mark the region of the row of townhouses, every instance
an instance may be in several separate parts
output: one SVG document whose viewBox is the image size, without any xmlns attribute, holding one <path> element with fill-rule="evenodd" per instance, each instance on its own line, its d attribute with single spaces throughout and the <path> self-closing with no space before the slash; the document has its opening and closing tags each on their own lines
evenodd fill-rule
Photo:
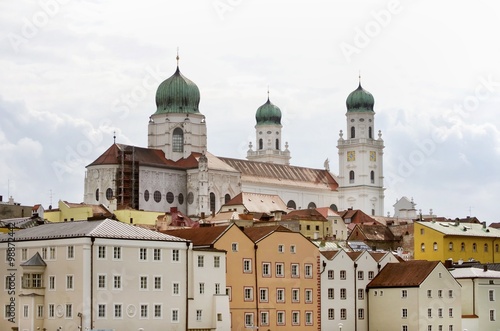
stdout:
<svg viewBox="0 0 500 331">
<path fill-rule="evenodd" d="M 96 221 L 81 221 L 45 224 L 0 235 L 0 249 L 4 259 L 0 273 L 5 283 L 0 302 L 6 308 L 0 322 L 0 330 L 32 331 L 37 330 L 188 330 L 196 331 L 213 330 L 338 330 L 425 330 L 429 331 L 494 330 L 500 328 L 496 313 L 500 307 L 496 298 L 500 275 L 496 271 L 474 268 L 448 270 L 442 262 L 419 260 L 405 262 L 391 253 L 363 251 L 357 252 L 321 250 L 302 234 L 280 226 L 242 228 L 235 225 L 181 229 L 158 232 L 108 219 Z"/>
</svg>

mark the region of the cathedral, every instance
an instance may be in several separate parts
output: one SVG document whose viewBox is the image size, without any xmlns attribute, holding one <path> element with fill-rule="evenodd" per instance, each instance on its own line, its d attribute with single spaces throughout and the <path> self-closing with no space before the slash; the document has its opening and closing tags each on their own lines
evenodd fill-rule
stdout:
<svg viewBox="0 0 500 331">
<path fill-rule="evenodd" d="M 207 149 L 207 130 L 205 117 L 199 110 L 200 92 L 196 84 L 182 74 L 178 62 L 175 73 L 160 84 L 156 93 L 156 110 L 148 118 L 148 148 L 114 143 L 93 162 L 86 167 L 84 191 L 84 202 L 90 204 L 104 204 L 112 210 L 128 208 L 149 211 L 165 212 L 175 208 L 191 218 L 218 212 L 219 208 L 241 192 L 272 194 L 280 196 L 290 210 L 321 207 L 329 207 L 336 211 L 350 208 L 359 209 L 370 215 L 382 216 L 384 212 L 383 157 L 384 144 L 380 131 L 375 131 L 374 97 L 360 85 L 347 97 L 346 132 L 340 131 L 337 143 L 339 162 L 339 171 L 337 175 L 331 173 L 327 161 L 323 170 L 290 165 L 291 156 L 288 143 L 282 141 L 281 109 L 268 99 L 256 112 L 255 143 L 250 142 L 246 160 L 212 155 Z"/>
</svg>

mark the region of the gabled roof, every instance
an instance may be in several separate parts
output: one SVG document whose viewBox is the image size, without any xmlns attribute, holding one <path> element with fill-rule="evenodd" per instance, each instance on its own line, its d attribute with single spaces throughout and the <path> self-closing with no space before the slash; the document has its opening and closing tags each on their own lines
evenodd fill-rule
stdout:
<svg viewBox="0 0 500 331">
<path fill-rule="evenodd" d="M 320 252 L 326 259 L 330 260 L 334 259 L 332 258 L 341 250 L 332 250 L 328 251 L 320 251 Z"/>
<path fill-rule="evenodd" d="M 335 211 L 333 210 L 329 207 L 319 207 L 315 209 L 326 218 L 331 217 L 337 217 L 340 215 Z"/>
<path fill-rule="evenodd" d="M 354 235 L 356 231 L 360 231 L 366 240 L 375 241 L 391 241 L 396 240 L 393 233 L 392 233 L 387 226 L 378 224 L 356 224 L 356 226 L 353 230 L 349 236 L 350 237 Z"/>
<path fill-rule="evenodd" d="M 244 228 L 244 233 L 255 243 L 257 243 L 273 233 L 278 232 L 285 232 L 292 233 L 294 232 L 280 225 L 277 226 L 272 226 L 252 227 L 248 227 Z"/>
<path fill-rule="evenodd" d="M 162 233 L 181 238 L 188 240 L 192 242 L 194 246 L 210 246 L 214 245 L 219 238 L 233 225 L 229 225 L 227 226 L 222 226 L 206 227 L 183 229 L 178 229 L 162 231 Z"/>
<path fill-rule="evenodd" d="M 36 252 L 31 258 L 23 263 L 19 264 L 22 266 L 45 266 L 47 265 L 40 255 L 39 252 Z"/>
<path fill-rule="evenodd" d="M 366 251 L 356 251 L 354 252 L 347 252 L 347 255 L 354 261 L 362 254 L 364 254 L 362 253 Z"/>
<path fill-rule="evenodd" d="M 339 211 L 338 213 L 343 220 L 350 219 L 351 223 L 367 223 L 371 224 L 378 223 L 377 221 L 370 216 L 366 214 L 361 210 L 357 210 L 347 209 L 349 210 Z"/>
<path fill-rule="evenodd" d="M 154 231 L 135 226 L 109 219 L 95 221 L 81 221 L 63 222 L 49 223 L 26 229 L 19 230 L 15 234 L 15 241 L 22 241 L 52 239 L 60 239 L 84 237 L 109 238 L 139 240 L 166 241 L 175 241 L 182 242 L 186 240 L 179 238 Z M 9 240 L 8 234 L 2 234 L 0 237 L 0 242 L 4 242 Z"/>
<path fill-rule="evenodd" d="M 367 286 L 367 288 L 380 288 L 403 287 L 416 287 L 420 286 L 440 262 L 436 261 L 412 260 L 405 263 L 387 263 L 384 267 L 378 274 Z"/>
<path fill-rule="evenodd" d="M 223 206 L 231 206 L 240 205 L 244 206 L 246 210 L 251 213 L 270 213 L 276 211 L 286 211 L 287 207 L 281 198 L 277 195 L 264 194 L 256 193 L 245 192 L 241 192 Z"/>
<path fill-rule="evenodd" d="M 244 160 L 222 157 L 218 158 L 240 172 L 242 181 L 246 182 L 250 182 L 258 184 L 278 184 L 281 186 L 290 186 L 294 187 L 299 186 L 306 188 L 323 188 L 321 189 L 336 191 L 338 187 L 338 184 L 330 172 L 323 169 L 317 169 L 294 166 L 271 163 Z"/>
<path fill-rule="evenodd" d="M 295 210 L 291 211 L 286 215 L 282 215 L 282 220 L 290 220 L 311 221 L 319 221 L 326 222 L 328 221 L 320 212 L 315 209 L 314 209 L 306 208 L 308 209 Z"/>
<path fill-rule="evenodd" d="M 369 254 L 373 257 L 375 261 L 379 262 L 389 253 L 385 252 L 377 252 L 369 251 Z"/>
</svg>

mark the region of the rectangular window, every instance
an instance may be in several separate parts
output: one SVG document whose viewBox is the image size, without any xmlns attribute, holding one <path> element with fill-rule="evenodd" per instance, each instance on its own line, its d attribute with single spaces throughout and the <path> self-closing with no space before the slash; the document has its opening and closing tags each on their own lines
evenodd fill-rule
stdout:
<svg viewBox="0 0 500 331">
<path fill-rule="evenodd" d="M 214 256 L 214 268 L 220 268 L 220 256 Z"/>
<path fill-rule="evenodd" d="M 305 292 L 305 302 L 308 303 L 312 303 L 313 301 L 313 290 L 309 289 L 306 289 Z"/>
<path fill-rule="evenodd" d="M 295 278 L 299 277 L 299 265 L 297 264 L 291 264 L 291 276 Z"/>
<path fill-rule="evenodd" d="M 341 270 L 340 273 L 340 278 L 341 280 L 345 280 L 346 278 L 346 272 L 345 270 Z"/>
<path fill-rule="evenodd" d="M 202 310 L 196 310 L 196 319 L 197 321 L 201 321 L 202 319 Z"/>
<path fill-rule="evenodd" d="M 305 324 L 308 325 L 313 325 L 313 317 L 312 312 L 306 312 L 305 315 Z"/>
<path fill-rule="evenodd" d="M 269 325 L 269 313 L 267 312 L 261 312 L 260 317 L 260 325 L 265 326 Z"/>
<path fill-rule="evenodd" d="M 364 278 L 364 271 L 358 271 L 357 274 L 358 280 L 363 280 Z"/>
<path fill-rule="evenodd" d="M 66 278 L 66 289 L 68 290 L 72 290 L 73 288 L 73 275 L 67 275 Z"/>
<path fill-rule="evenodd" d="M 67 259 L 74 259 L 74 246 L 68 246 L 67 249 Z"/>
<path fill-rule="evenodd" d="M 115 304 L 114 307 L 114 318 L 122 318 L 122 304 Z"/>
<path fill-rule="evenodd" d="M 115 247 L 117 246 L 113 247 L 113 259 L 116 260 L 120 260 L 121 258 L 121 247 Z"/>
<path fill-rule="evenodd" d="M 49 276 L 49 290 L 55 290 L 55 276 Z"/>
<path fill-rule="evenodd" d="M 72 304 L 66 304 L 65 309 L 66 307 L 65 312 L 66 319 L 67 318 L 72 318 L 73 314 Z"/>
<path fill-rule="evenodd" d="M 405 308 L 403 308 L 402 311 L 402 318 L 405 319 L 408 317 L 408 310 Z"/>
<path fill-rule="evenodd" d="M 295 252 L 296 254 L 296 246 L 295 245 L 291 245 L 290 248 L 290 253 L 294 254 Z"/>
<path fill-rule="evenodd" d="M 432 318 L 432 308 L 428 308 L 427 312 L 428 318 Z"/>
<path fill-rule="evenodd" d="M 495 310 L 490 310 L 489 313 L 489 320 L 491 321 L 495 321 Z"/>
<path fill-rule="evenodd" d="M 495 301 L 495 294 L 494 290 L 489 290 L 489 301 Z"/>
<path fill-rule="evenodd" d="M 44 308 L 43 310 L 44 306 L 42 305 L 37 305 L 37 318 L 43 318 Z"/>
<path fill-rule="evenodd" d="M 368 274 L 368 279 L 371 280 L 374 278 L 374 272 L 373 271 L 369 271 Z"/>
<path fill-rule="evenodd" d="M 220 283 L 215 283 L 215 294 L 220 294 L 220 290 L 221 286 L 220 288 Z"/>
<path fill-rule="evenodd" d="M 346 294 L 346 290 L 345 288 L 341 288 L 340 291 L 340 298 L 341 300 L 345 300 L 347 296 Z"/>
<path fill-rule="evenodd" d="M 232 243 L 231 248 L 232 246 L 232 252 L 238 252 L 238 243 Z"/>
<path fill-rule="evenodd" d="M 407 290 L 402 290 L 401 292 L 401 296 L 402 298 L 406 298 L 408 297 L 408 293 Z"/>
<path fill-rule="evenodd" d="M 140 317 L 143 318 L 147 318 L 148 316 L 148 305 L 146 304 L 141 304 L 140 307 Z"/>
<path fill-rule="evenodd" d="M 49 248 L 50 256 L 50 260 L 55 260 L 56 258 L 56 247 L 51 247 Z"/>
<path fill-rule="evenodd" d="M 304 268 L 304 273 L 306 278 L 312 278 L 313 276 L 313 265 L 311 264 L 305 264 Z"/>
<path fill-rule="evenodd" d="M 427 290 L 427 296 L 428 298 L 432 298 L 432 290 Z"/>
<path fill-rule="evenodd" d="M 285 323 L 285 312 L 283 311 L 278 311 L 277 314 L 277 325 L 284 325 Z"/>
<path fill-rule="evenodd" d="M 98 318 L 105 318 L 106 316 L 106 305 L 104 304 L 98 304 Z"/>
<path fill-rule="evenodd" d="M 105 289 L 106 287 L 106 275 L 98 275 L 98 288 L 101 289 Z"/>
<path fill-rule="evenodd" d="M 281 303 L 284 302 L 285 302 L 285 293 L 284 289 L 277 289 L 277 296 L 276 301 Z"/>
<path fill-rule="evenodd" d="M 24 305 L 23 308 L 23 317 L 25 318 L 29 318 L 29 307 L 28 305 Z"/>
<path fill-rule="evenodd" d="M 299 291 L 299 289 L 292 289 L 292 302 L 300 302 Z"/>
<path fill-rule="evenodd" d="M 283 263 L 276 263 L 276 277 L 284 277 L 284 267 Z"/>
<path fill-rule="evenodd" d="M 407 325 L 403 325 L 401 330 L 404 331 L 408 331 L 408 326 Z"/>
<path fill-rule="evenodd" d="M 359 310 L 358 308 L 358 319 L 362 320 L 363 318 L 364 320 L 364 309 L 360 308 Z"/>
<path fill-rule="evenodd" d="M 24 247 L 21 251 L 21 259 L 22 261 L 26 261 L 27 259 L 27 249 L 25 248 Z"/>
<path fill-rule="evenodd" d="M 364 289 L 358 289 L 358 300 L 364 300 Z"/>
<path fill-rule="evenodd" d="M 344 308 L 340 310 L 340 316 L 341 320 L 346 320 L 347 318 L 347 310 Z"/>
<path fill-rule="evenodd" d="M 334 288 L 328 288 L 328 299 L 333 300 L 334 298 Z"/>
<path fill-rule="evenodd" d="M 246 273 L 251 273 L 252 271 L 251 263 L 251 259 L 243 259 L 243 272 Z"/>
<path fill-rule="evenodd" d="M 293 311 L 292 314 L 292 325 L 300 325 L 300 316 L 299 312 L 295 311 Z"/>
<path fill-rule="evenodd" d="M 106 247 L 104 246 L 98 246 L 98 259 L 106 259 Z"/>
<path fill-rule="evenodd" d="M 114 275 L 113 280 L 113 285 L 114 289 L 121 289 L 121 276 L 117 275 Z"/>
<path fill-rule="evenodd" d="M 146 261 L 147 259 L 147 249 L 145 248 L 140 248 L 139 251 L 139 260 L 142 261 Z"/>
<path fill-rule="evenodd" d="M 199 282 L 199 294 L 204 294 L 205 290 L 205 285 L 202 281 L 200 284 Z"/>
<path fill-rule="evenodd" d="M 270 263 L 262 263 L 262 273 L 263 277 L 270 277 L 271 275 L 270 267 Z"/>
<path fill-rule="evenodd" d="M 260 291 L 260 302 L 268 302 L 268 289 L 266 288 L 261 288 Z"/>
<path fill-rule="evenodd" d="M 43 260 L 47 260 L 48 259 L 47 256 L 48 249 L 45 247 L 43 247 L 42 250 L 42 258 Z"/>
<path fill-rule="evenodd" d="M 334 270 L 328 270 L 328 278 L 329 280 L 333 280 L 334 278 Z"/>
<path fill-rule="evenodd" d="M 180 284 L 178 283 L 173 283 L 172 286 L 172 294 L 176 296 L 180 294 Z"/>
<path fill-rule="evenodd" d="M 204 257 L 203 255 L 199 255 L 197 258 L 197 266 L 200 267 L 204 267 Z"/>
<path fill-rule="evenodd" d="M 162 280 L 161 276 L 155 276 L 154 279 L 154 289 L 157 290 L 161 290 L 162 288 Z"/>
<path fill-rule="evenodd" d="M 329 308 L 328 311 L 328 318 L 329 320 L 333 320 L 334 318 L 334 310 L 333 308 Z"/>
<path fill-rule="evenodd" d="M 172 249 L 172 261 L 175 262 L 179 262 L 179 251 L 178 249 L 174 249 L 173 251 Z"/>
<path fill-rule="evenodd" d="M 179 322 L 179 313 L 178 309 L 172 309 L 171 314 L 171 322 Z"/>
<path fill-rule="evenodd" d="M 154 318 L 161 318 L 162 316 L 162 305 L 160 304 L 155 304 L 154 307 Z"/>
<path fill-rule="evenodd" d="M 449 290 L 448 293 L 449 298 L 453 298 L 453 290 Z"/>
<path fill-rule="evenodd" d="M 449 308 L 449 317 L 453 317 L 453 308 Z"/>
<path fill-rule="evenodd" d="M 32 274 L 32 287 L 35 288 L 42 288 L 43 286 L 42 278 L 42 274 L 41 274 L 36 273 Z"/>
<path fill-rule="evenodd" d="M 254 327 L 253 314 L 254 313 L 245 313 L 244 317 L 245 319 L 245 327 Z"/>
<path fill-rule="evenodd" d="M 156 261 L 161 261 L 161 249 L 157 248 L 156 247 L 153 251 L 153 260 Z"/>
<path fill-rule="evenodd" d="M 283 253 L 284 251 L 284 245 L 278 245 L 278 251 L 279 253 Z"/>
<path fill-rule="evenodd" d="M 438 308 L 438 318 L 443 318 L 443 309 L 442 308 Z"/>
<path fill-rule="evenodd" d="M 449 331 L 453 331 L 454 329 L 453 330 L 453 325 L 449 325 Z"/>
<path fill-rule="evenodd" d="M 247 301 L 252 301 L 253 299 L 253 288 L 249 287 L 245 287 L 244 290 L 244 300 Z"/>
<path fill-rule="evenodd" d="M 427 327 L 427 331 L 432 331 L 432 325 L 428 325 Z"/>
<path fill-rule="evenodd" d="M 438 298 L 442 298 L 442 290 L 438 290 Z"/>
<path fill-rule="evenodd" d="M 148 286 L 148 277 L 146 276 L 140 276 L 140 289 L 143 290 L 147 290 Z"/>
<path fill-rule="evenodd" d="M 54 318 L 55 316 L 55 305 L 53 304 L 49 304 L 48 307 L 48 317 L 50 318 Z"/>
</svg>

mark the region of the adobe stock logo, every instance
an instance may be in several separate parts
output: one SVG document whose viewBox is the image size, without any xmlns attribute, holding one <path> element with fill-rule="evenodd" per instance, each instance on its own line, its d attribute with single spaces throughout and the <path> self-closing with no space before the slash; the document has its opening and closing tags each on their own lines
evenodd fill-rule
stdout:
<svg viewBox="0 0 500 331">
<path fill-rule="evenodd" d="M 373 39 L 377 37 L 382 31 L 386 27 L 391 23 L 393 16 L 399 14 L 402 9 L 401 5 L 398 0 L 391 0 L 387 5 L 387 9 L 382 9 L 378 11 L 372 11 L 370 14 L 372 19 L 365 24 L 363 28 L 357 27 L 353 28 L 355 33 L 353 38 L 352 43 L 344 42 L 340 43 L 340 48 L 347 62 L 351 63 L 353 55 L 357 55 L 361 53 L 361 50 L 369 46 Z"/>
</svg>

